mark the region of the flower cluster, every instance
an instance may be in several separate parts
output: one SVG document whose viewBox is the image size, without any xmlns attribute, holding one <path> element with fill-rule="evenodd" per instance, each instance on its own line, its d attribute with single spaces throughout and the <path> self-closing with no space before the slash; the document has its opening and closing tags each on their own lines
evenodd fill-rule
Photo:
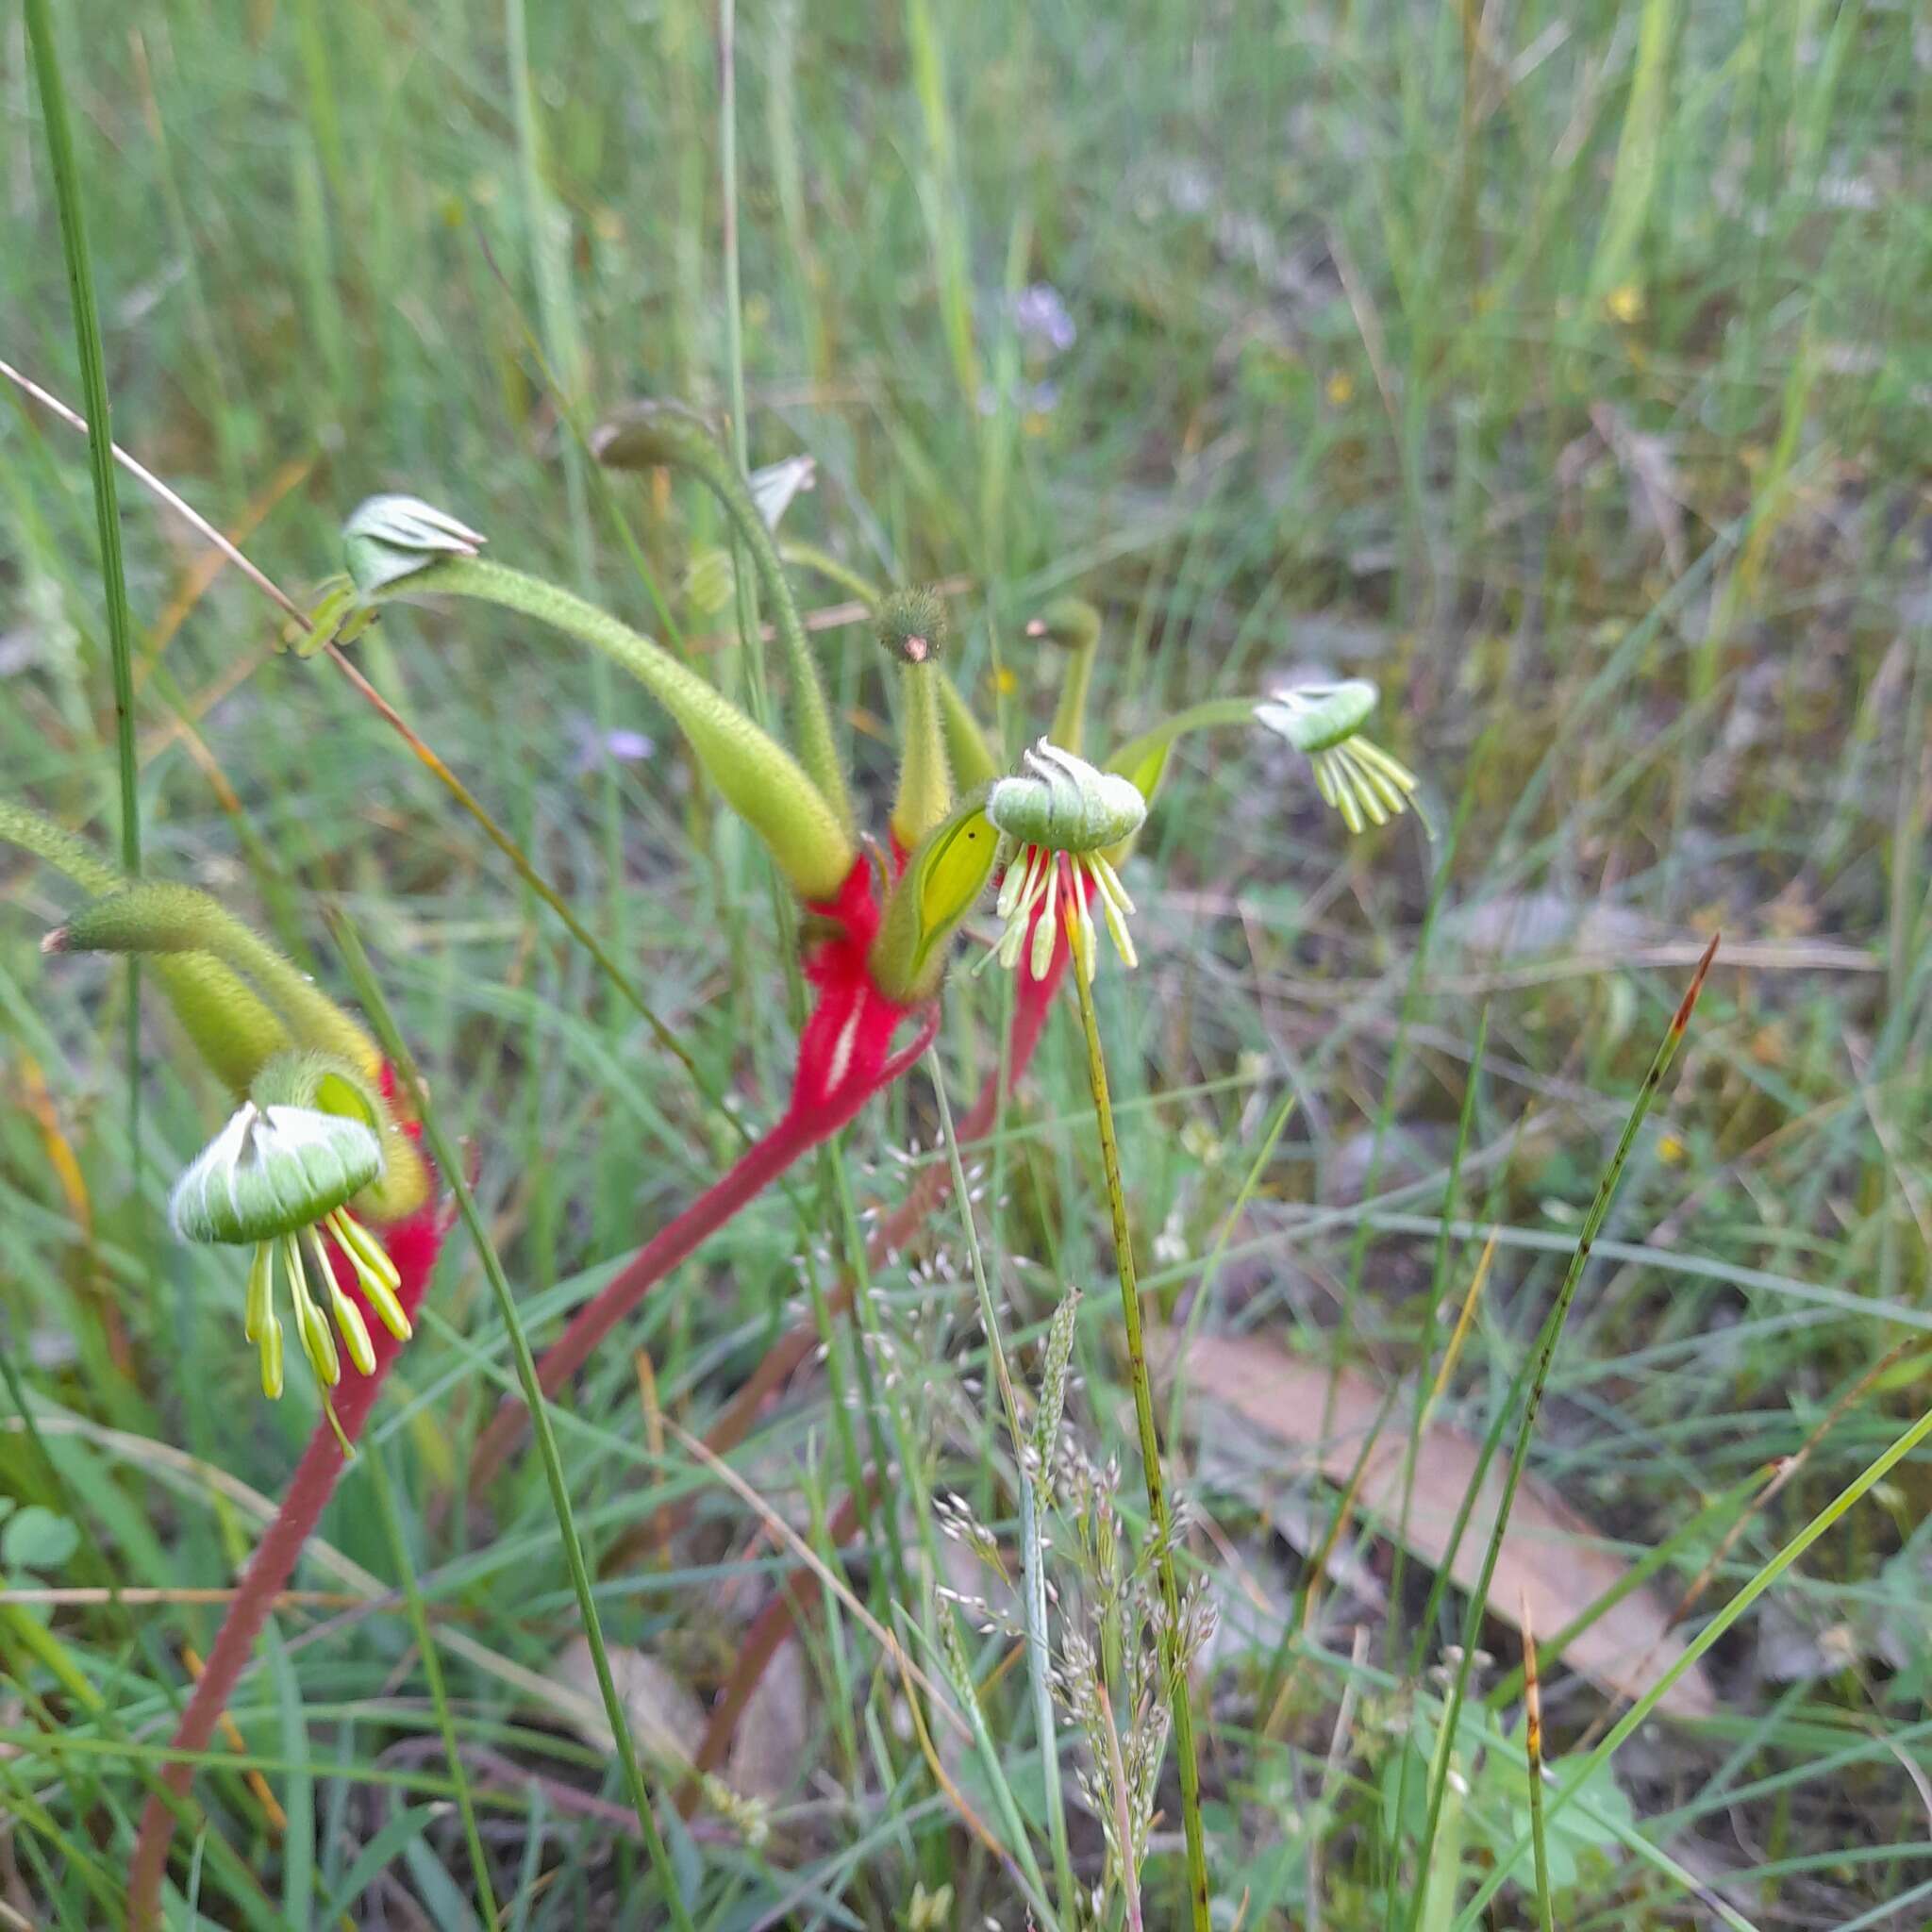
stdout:
<svg viewBox="0 0 1932 1932">
<path fill-rule="evenodd" d="M 1131 969 L 1138 960 L 1124 919 L 1135 910 L 1107 853 L 1129 841 L 1144 822 L 1147 803 L 1129 779 L 1101 771 L 1042 738 L 1024 755 L 1021 774 L 998 780 L 988 797 L 987 815 L 1001 836 L 1005 874 L 995 909 L 1004 925 L 996 955 L 1005 969 L 1013 970 L 1024 945 L 1033 979 L 1045 979 L 1052 962 L 1061 908 L 1076 960 L 1091 982 L 1096 964 L 1095 930 L 1090 906 L 1097 897 L 1111 938 L 1124 964 Z"/>
<path fill-rule="evenodd" d="M 243 1330 L 258 1350 L 263 1394 L 277 1400 L 284 1385 L 284 1329 L 275 1309 L 277 1271 L 286 1278 L 298 1339 L 325 1399 L 342 1378 L 337 1334 L 358 1372 L 375 1373 L 375 1356 L 363 1304 L 398 1342 L 410 1338 L 412 1324 L 398 1296 L 402 1276 L 378 1235 L 351 1211 L 351 1203 L 380 1181 L 385 1170 L 382 1143 L 350 1074 L 296 1057 L 273 1060 L 225 1125 L 184 1172 L 171 1197 L 171 1223 L 185 1241 L 251 1246 Z M 325 1103 L 330 1098 L 356 1106 L 354 1111 L 331 1111 Z M 323 1315 L 318 1296 L 328 1303 L 335 1327 Z M 336 1257 L 359 1297 L 340 1278 Z"/>
</svg>

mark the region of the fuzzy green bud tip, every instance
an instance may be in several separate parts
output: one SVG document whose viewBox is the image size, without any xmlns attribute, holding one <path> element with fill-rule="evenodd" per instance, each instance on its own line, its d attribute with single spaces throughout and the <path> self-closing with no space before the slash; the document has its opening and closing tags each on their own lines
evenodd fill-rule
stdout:
<svg viewBox="0 0 1932 1932">
<path fill-rule="evenodd" d="M 1101 617 L 1094 606 L 1078 597 L 1069 596 L 1054 600 L 1025 625 L 1025 634 L 1030 640 L 1044 641 L 1068 651 L 1091 649 L 1097 641 L 1101 627 Z"/>
<path fill-rule="evenodd" d="M 945 608 L 937 592 L 924 588 L 894 592 L 882 602 L 876 617 L 876 635 L 882 647 L 900 662 L 915 666 L 937 661 L 944 652 L 948 628 Z"/>
<path fill-rule="evenodd" d="M 591 432 L 591 448 L 597 460 L 608 467 L 632 470 L 678 465 L 715 458 L 718 454 L 717 439 L 705 418 L 681 404 L 645 398 L 629 404 Z"/>
</svg>

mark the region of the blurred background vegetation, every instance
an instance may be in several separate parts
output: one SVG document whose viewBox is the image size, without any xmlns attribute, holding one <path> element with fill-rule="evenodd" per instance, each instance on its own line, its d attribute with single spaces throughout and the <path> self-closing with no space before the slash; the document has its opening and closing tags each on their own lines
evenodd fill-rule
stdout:
<svg viewBox="0 0 1932 1932">
<path fill-rule="evenodd" d="M 722 142 L 719 19 L 694 1 L 500 8 L 448 0 L 171 0 L 61 8 L 119 439 L 303 599 L 338 565 L 335 532 L 377 490 L 449 507 L 506 559 L 575 584 L 738 676 L 731 616 L 692 558 L 724 540 L 709 504 L 684 489 L 600 477 L 577 435 L 640 394 L 724 412 L 741 382 L 752 461 L 818 464 L 786 531 L 874 578 L 958 579 L 956 668 L 1011 750 L 1044 726 L 1051 673 L 1024 621 L 1074 589 L 1106 614 L 1097 705 L 1113 736 L 1207 693 L 1356 674 L 1383 690 L 1382 738 L 1423 775 L 1433 842 L 1408 824 L 1348 843 L 1277 746 L 1190 741 L 1132 880 L 1144 969 L 1103 985 L 1146 1273 L 1205 1328 L 1395 1382 L 1501 1230 L 1445 1411 L 1480 1435 L 1555 1290 L 1569 1241 L 1665 1018 L 1710 930 L 1724 951 L 1568 1333 L 1532 1466 L 1624 1560 L 1657 1545 L 1857 1391 L 1808 1462 L 1724 1557 L 1709 1610 L 1871 1457 L 1924 1398 L 1919 1358 L 1866 1372 L 1931 1320 L 1925 720 L 1932 700 L 1932 33 L 1900 0 L 1316 0 L 1303 7 L 746 0 L 735 28 L 735 194 Z M 345 991 L 313 895 L 338 896 L 369 937 L 537 1330 L 656 1226 L 733 1142 L 693 1088 L 432 777 L 327 662 L 275 651 L 277 617 L 138 491 L 124 484 L 149 862 L 261 920 Z M 225 1582 L 256 1521 L 207 1467 L 274 1494 L 299 1443 L 305 1405 L 268 1408 L 239 1339 L 240 1287 L 158 1237 L 167 1180 L 218 1117 L 155 1020 L 142 1159 L 127 1140 L 121 974 L 33 949 L 69 899 L 45 873 L 0 873 L 0 1297 L 8 1349 L 49 1424 L 55 1483 L 17 1429 L 0 1438 L 14 1587 L 166 1589 Z M 1712 1709 L 1619 1757 L 1633 1826 L 1680 1864 L 1591 1841 L 1563 1896 L 1566 1924 L 1915 1924 L 1931 1894 L 1927 1473 L 1907 1464 L 1719 1647 Z M 554 641 L 475 612 L 391 613 L 357 659 L 634 969 L 707 1074 L 760 1124 L 783 1101 L 789 1038 L 765 874 L 641 694 Z M 1333 1495 L 1307 1445 L 1230 1423 L 1200 1387 L 1175 1443 L 1237 1617 L 1218 1641 L 1207 1748 L 1219 1891 L 1254 1924 L 1381 1923 L 1406 1824 L 1379 1781 L 1398 1697 L 1350 1648 L 1398 1657 L 1422 1601 L 1365 1529 L 1323 1594 L 1284 1724 L 1257 1703 Z M 944 1810 L 860 1634 L 821 1621 L 805 1647 L 771 1843 L 678 1841 L 714 1924 L 889 1924 L 952 1885 L 958 1924 L 1022 1922 L 1000 1872 Z M 0 1893 L 32 1923 L 95 1924 L 85 1862 L 118 1871 L 134 1776 L 213 1612 L 193 1607 L 8 1606 L 0 1693 L 14 1823 Z M 199 1790 L 295 1920 L 339 1895 L 358 1852 L 437 1766 L 394 1607 L 333 1629 L 295 1612 L 237 1711 L 288 1823 L 239 1779 Z M 5 787 L 111 846 L 114 728 L 84 441 L 25 402 L 0 408 L 0 764 Z M 393 1457 L 415 1560 L 438 1616 L 541 1675 L 575 1626 L 548 1507 L 533 1466 L 511 1473 L 483 1519 L 441 1513 L 505 1369 L 474 1257 L 454 1254 L 377 1452 Z M 498 1798 L 490 1840 L 524 1924 L 619 1924 L 637 1853 L 594 1804 L 603 1752 L 529 1712 L 512 1676 L 455 1661 L 465 1728 Z M 1038 1331 L 1067 1279 L 1107 1286 L 1082 1074 L 1069 1025 L 1053 1028 L 981 1208 L 1017 1336 Z M 742 1223 L 658 1296 L 637 1336 L 668 1411 L 700 1426 L 786 1319 L 797 1260 L 828 1237 L 809 1186 Z M 78 403 L 57 219 L 18 10 L 0 20 L 0 359 Z M 778 1555 L 723 1491 L 660 1565 L 605 1585 L 613 1636 L 707 1697 Z M 879 1284 L 941 1484 L 1004 1524 L 974 1374 L 978 1331 L 954 1255 Z M 692 1484 L 643 1454 L 627 1359 L 588 1379 L 565 1442 L 582 1521 L 605 1544 Z M 466 1922 L 460 1840 L 425 1815 L 356 1908 L 358 1924 Z M 814 1374 L 772 1410 L 747 1470 L 821 1531 L 827 1389 Z M 931 1152 L 930 1089 L 915 1079 L 858 1130 L 862 1198 L 886 1203 Z M 891 782 L 865 628 L 834 610 L 822 635 L 869 794 Z M 1097 1457 L 1121 1439 L 1108 1293 L 1089 1297 L 1075 1425 Z M 992 980 L 948 994 L 956 1110 L 992 1062 Z M 352 1477 L 330 1541 L 394 1577 L 381 1521 Z M 1549 1671 L 1554 1742 L 1584 1733 L 1605 1702 L 1584 1678 Z M 30 1617 L 101 1695 L 52 1689 Z M 1459 1188 L 1444 1194 L 1468 1085 L 1478 1084 Z M 1287 1094 L 1296 1109 L 1247 1196 L 1263 1137 Z M 1150 1920 L 1174 1881 L 1165 1839 L 1150 1870 Z M 1500 1849 L 1474 1831 L 1457 1855 L 1472 1881 Z M 1718 1539 L 1664 1568 L 1674 1601 Z M 1029 1749 L 1013 1683 L 986 1691 Z"/>
</svg>

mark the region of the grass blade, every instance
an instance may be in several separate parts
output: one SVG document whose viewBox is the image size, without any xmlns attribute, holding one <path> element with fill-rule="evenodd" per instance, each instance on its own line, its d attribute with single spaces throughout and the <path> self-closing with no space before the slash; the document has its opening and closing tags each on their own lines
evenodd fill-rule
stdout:
<svg viewBox="0 0 1932 1932">
<path fill-rule="evenodd" d="M 131 877 L 140 874 L 142 850 L 134 718 L 131 619 L 122 549 L 107 381 L 81 188 L 54 25 L 46 0 L 26 0 L 25 18 L 39 85 L 49 160 L 55 186 L 84 398 L 116 715 L 116 749 L 121 813 L 120 842 L 123 871 Z M 130 958 L 126 969 L 127 1121 L 135 1200 L 141 1196 L 139 962 Z"/>
<path fill-rule="evenodd" d="M 1536 1641 L 1527 1593 L 1521 1597 L 1521 1622 L 1524 1644 L 1524 1744 L 1539 1924 L 1541 1932 L 1555 1932 L 1551 1897 L 1543 1807 L 1542 1724 Z"/>
<path fill-rule="evenodd" d="M 116 743 L 121 806 L 121 854 L 124 872 L 137 875 L 141 868 L 141 841 L 133 711 L 132 625 L 123 558 L 105 366 L 80 184 L 55 33 L 46 0 L 26 0 L 25 18 L 33 51 L 66 263 L 85 408 L 116 709 Z"/>
<path fill-rule="evenodd" d="M 511 1288 L 466 1180 L 463 1160 L 428 1103 L 420 1074 L 400 1035 L 356 930 L 339 908 L 330 909 L 330 924 L 354 989 L 410 1104 L 496 1299 L 516 1366 L 525 1405 L 530 1416 L 604 1707 L 613 1735 L 625 1785 L 654 1874 L 680 1932 L 695 1931 L 654 1812 L 626 1712 L 614 1684 L 588 1566 L 571 1506 L 568 1482 L 531 1351 Z"/>
<path fill-rule="evenodd" d="M 1720 941 L 1715 934 L 1705 951 L 1641 1084 L 1615 1150 L 1588 1211 L 1565 1277 L 1540 1337 L 1528 1380 L 1526 1398 L 1476 1589 L 1471 1594 L 1461 1640 L 1461 1653 L 1443 1720 L 1445 1739 L 1454 1737 L 1466 1693 L 1483 1616 L 1514 1499 L 1520 1485 L 1555 1354 L 1568 1314 L 1620 1183 L 1632 1146 L 1686 1031 Z M 1428 1869 L 1448 1781 L 1448 1756 L 1445 1752 L 1434 1779 L 1420 1856 L 1424 1870 Z M 1664 1680 L 1672 1683 L 1687 1665 L 1681 1660 Z M 1421 1908 L 1420 1894 L 1407 1923 L 1413 1927 Z"/>
</svg>

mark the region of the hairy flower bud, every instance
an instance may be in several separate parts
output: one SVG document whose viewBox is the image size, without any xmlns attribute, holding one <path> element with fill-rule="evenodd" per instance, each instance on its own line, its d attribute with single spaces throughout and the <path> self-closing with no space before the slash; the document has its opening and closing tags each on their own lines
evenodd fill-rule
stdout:
<svg viewBox="0 0 1932 1932">
<path fill-rule="evenodd" d="M 946 637 L 945 608 L 936 592 L 924 589 L 894 592 L 881 603 L 875 626 L 879 641 L 902 670 L 901 765 L 891 826 L 901 852 L 909 851 L 945 817 L 953 800 L 953 779 L 941 705 L 941 673 L 939 662 Z"/>
<path fill-rule="evenodd" d="M 949 627 L 942 600 L 932 589 L 921 588 L 892 592 L 879 606 L 874 627 L 881 646 L 897 660 L 909 665 L 921 665 L 937 660 L 943 655 Z"/>
<path fill-rule="evenodd" d="M 475 558 L 486 539 L 445 512 L 408 495 L 382 494 L 365 499 L 351 514 L 341 530 L 346 565 L 357 591 L 365 597 L 383 586 L 411 575 L 444 557 Z"/>
</svg>

